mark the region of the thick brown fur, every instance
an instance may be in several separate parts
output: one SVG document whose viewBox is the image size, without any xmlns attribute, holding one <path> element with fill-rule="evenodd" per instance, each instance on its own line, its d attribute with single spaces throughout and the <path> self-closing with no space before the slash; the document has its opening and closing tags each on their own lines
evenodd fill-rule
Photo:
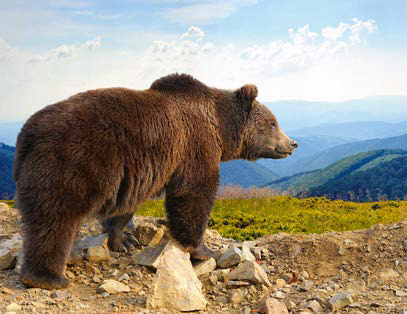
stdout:
<svg viewBox="0 0 407 314">
<path fill-rule="evenodd" d="M 62 274 L 79 225 L 83 218 L 90 215 L 97 215 L 104 221 L 103 226 L 109 234 L 109 246 L 115 250 L 120 250 L 122 231 L 138 205 L 164 188 L 166 192 L 165 204 L 172 236 L 195 257 L 205 259 L 211 254 L 202 241 L 218 186 L 220 162 L 239 158 L 255 159 L 261 157 L 282 158 L 281 151 L 288 155 L 292 152 L 296 145 L 280 131 L 273 115 L 263 106 L 256 101 L 257 89 L 254 85 L 247 85 L 235 91 L 222 90 L 209 87 L 188 75 L 174 74 L 155 81 L 149 90 L 139 91 L 122 88 L 113 88 L 93 90 L 78 94 L 40 110 L 28 119 L 18 137 L 14 165 L 14 176 L 17 186 L 16 197 L 17 205 L 21 210 L 24 229 L 24 258 L 21 273 L 21 281 L 28 286 L 50 289 L 65 288 L 69 282 Z"/>
</svg>

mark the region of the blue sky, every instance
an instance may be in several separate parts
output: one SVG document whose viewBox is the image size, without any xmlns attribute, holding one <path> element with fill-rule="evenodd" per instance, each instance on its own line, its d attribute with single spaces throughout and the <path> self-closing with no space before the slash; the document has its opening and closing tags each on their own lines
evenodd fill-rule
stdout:
<svg viewBox="0 0 407 314">
<path fill-rule="evenodd" d="M 246 83 L 255 83 L 259 88 L 261 101 L 284 99 L 324 100 L 335 101 L 379 95 L 407 95 L 405 74 L 407 70 L 407 1 L 403 0 L 295 0 L 151 0 L 114 0 L 101 1 L 79 0 L 16 0 L 12 1 L 0 0 L 0 71 L 5 74 L 0 77 L 0 93 L 2 97 L 0 107 L 1 120 L 22 120 L 45 105 L 86 89 L 114 86 L 124 86 L 132 88 L 147 88 L 154 79 L 174 71 L 190 73 L 210 85 L 225 88 L 235 88 Z"/>
</svg>

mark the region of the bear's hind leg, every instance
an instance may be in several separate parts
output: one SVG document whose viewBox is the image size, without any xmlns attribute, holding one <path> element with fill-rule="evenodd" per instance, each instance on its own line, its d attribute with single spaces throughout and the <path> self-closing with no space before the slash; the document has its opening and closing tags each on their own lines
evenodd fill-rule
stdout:
<svg viewBox="0 0 407 314">
<path fill-rule="evenodd" d="M 70 216 L 65 219 L 59 215 L 46 215 L 42 216 L 38 211 L 33 215 L 22 210 L 22 218 L 24 226 L 24 252 L 23 263 L 20 274 L 21 283 L 29 287 L 35 287 L 45 289 L 60 289 L 65 288 L 69 285 L 69 281 L 64 275 L 64 269 L 73 244 L 80 221 L 80 219 L 75 219 Z"/>
<path fill-rule="evenodd" d="M 102 222 L 103 230 L 104 233 L 108 233 L 108 245 L 110 250 L 117 252 L 122 252 L 129 248 L 129 244 L 123 239 L 123 230 L 125 226 L 129 223 L 133 216 L 133 212 L 132 212 L 121 215 L 115 216 L 111 218 L 107 219 Z"/>
</svg>

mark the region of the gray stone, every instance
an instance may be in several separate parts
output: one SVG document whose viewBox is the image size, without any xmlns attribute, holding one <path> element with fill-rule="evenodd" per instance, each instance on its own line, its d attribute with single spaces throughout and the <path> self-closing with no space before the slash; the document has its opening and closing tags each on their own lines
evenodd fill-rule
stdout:
<svg viewBox="0 0 407 314">
<path fill-rule="evenodd" d="M 138 264 L 144 266 L 150 267 L 154 269 L 156 269 L 165 250 L 168 248 L 169 242 L 163 242 L 158 245 L 154 247 L 148 246 L 150 247 L 147 247 L 137 256 Z"/>
<path fill-rule="evenodd" d="M 288 314 L 288 310 L 285 304 L 274 298 L 268 298 L 265 303 L 263 307 L 260 310 L 260 312 L 268 314 Z"/>
<path fill-rule="evenodd" d="M 242 252 L 239 248 L 235 247 L 232 247 L 226 251 L 217 261 L 217 266 L 220 268 L 228 268 L 234 266 L 238 264 L 242 261 L 243 255 L 242 257 Z"/>
<path fill-rule="evenodd" d="M 94 263 L 99 263 L 109 261 L 110 258 L 109 249 L 103 246 L 92 246 L 94 247 L 90 247 L 87 249 L 86 258 L 89 262 Z"/>
<path fill-rule="evenodd" d="M 230 297 L 230 301 L 234 304 L 238 304 L 243 301 L 244 297 L 244 296 L 243 292 L 239 289 L 237 289 L 232 291 Z"/>
<path fill-rule="evenodd" d="M 154 225 L 150 223 L 146 222 L 142 222 L 137 225 L 137 226 L 134 233 L 136 238 L 139 243 L 139 244 L 147 246 L 154 246 L 158 244 L 159 244 L 165 233 L 163 228 L 158 228 Z"/>
<path fill-rule="evenodd" d="M 304 280 L 301 285 L 300 288 L 300 290 L 304 291 L 308 291 L 312 288 L 314 283 L 312 282 L 314 281 L 308 280 Z"/>
<path fill-rule="evenodd" d="M 22 240 L 19 234 L 15 234 L 11 239 L 1 241 L 0 244 L 0 270 L 2 270 L 10 268 L 15 264 L 15 261 L 22 247 Z"/>
<path fill-rule="evenodd" d="M 246 242 L 244 242 L 242 246 L 242 261 L 247 260 L 249 260 L 255 262 L 256 260 L 255 256 L 251 253 L 250 248 Z"/>
<path fill-rule="evenodd" d="M 312 310 L 312 312 L 317 313 L 325 312 L 324 311 L 322 307 L 319 302 L 315 300 L 312 300 L 306 304 L 306 307 Z"/>
<path fill-rule="evenodd" d="M 199 276 L 207 274 L 216 269 L 217 263 L 216 265 L 216 260 L 213 258 L 211 258 L 205 261 L 202 261 L 194 265 L 194 269 L 197 276 Z"/>
<path fill-rule="evenodd" d="M 352 304 L 353 300 L 351 295 L 347 293 L 339 293 L 330 298 L 329 303 L 330 308 L 332 311 L 336 311 L 341 309 L 347 306 L 348 305 Z"/>
<path fill-rule="evenodd" d="M 248 281 L 254 284 L 263 284 L 270 288 L 271 285 L 266 274 L 262 268 L 255 262 L 247 260 L 240 264 L 239 264 L 237 268 L 227 275 L 228 280 L 239 280 Z"/>
<path fill-rule="evenodd" d="M 190 261 L 190 254 L 182 251 L 173 241 L 169 241 L 157 265 L 157 272 L 153 282 L 152 293 L 147 302 L 153 308 L 163 308 L 172 309 L 180 311 L 196 311 L 204 309 L 207 303 L 202 293 L 202 285 L 195 272 Z"/>
<path fill-rule="evenodd" d="M 251 249 L 251 251 L 257 260 L 261 260 L 262 258 L 262 248 L 258 247 L 255 247 Z"/>
<path fill-rule="evenodd" d="M 115 294 L 125 292 L 130 292 L 130 287 L 122 283 L 112 279 L 108 279 L 110 280 L 105 280 L 103 284 L 98 288 L 98 292 L 106 292 L 110 294 Z"/>
</svg>

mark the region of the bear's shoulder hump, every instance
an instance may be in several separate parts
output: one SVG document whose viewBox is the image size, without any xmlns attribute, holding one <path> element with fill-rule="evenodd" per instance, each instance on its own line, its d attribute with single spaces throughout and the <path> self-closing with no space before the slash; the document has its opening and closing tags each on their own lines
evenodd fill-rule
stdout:
<svg viewBox="0 0 407 314">
<path fill-rule="evenodd" d="M 182 74 L 174 73 L 176 74 L 171 74 L 158 79 L 151 84 L 150 89 L 161 91 L 176 92 L 184 92 L 193 91 L 195 92 L 200 91 L 205 92 L 210 89 L 204 84 L 190 75 L 188 74 Z"/>
</svg>

